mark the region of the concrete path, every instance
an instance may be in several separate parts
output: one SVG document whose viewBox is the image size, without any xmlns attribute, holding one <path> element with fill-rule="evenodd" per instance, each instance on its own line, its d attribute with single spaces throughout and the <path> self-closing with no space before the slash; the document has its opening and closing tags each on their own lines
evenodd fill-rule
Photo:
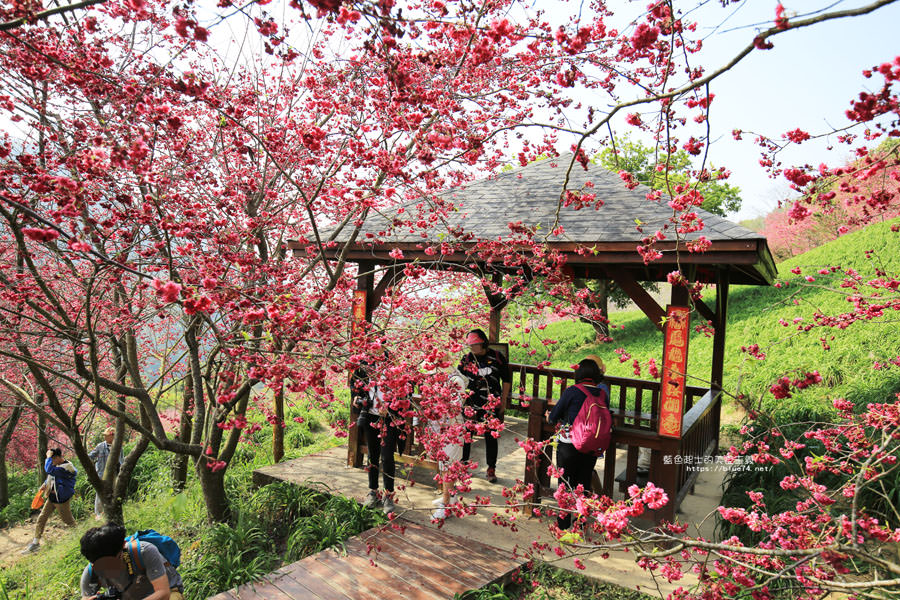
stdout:
<svg viewBox="0 0 900 600">
<path fill-rule="evenodd" d="M 547 530 L 551 519 L 529 517 L 506 507 L 501 492 L 504 487 L 510 487 L 524 476 L 525 455 L 514 439 L 526 439 L 527 420 L 507 417 L 507 427 L 500 439 L 500 451 L 497 469 L 498 483 L 490 484 L 483 478 L 484 468 L 478 468 L 472 481 L 472 491 L 464 495 L 470 500 L 478 496 L 491 498 L 492 506 L 479 509 L 477 515 L 445 520 L 443 527 L 447 533 L 486 544 L 508 553 L 521 553 L 531 547 L 533 541 L 552 543 L 553 539 Z M 261 485 L 274 480 L 282 480 L 326 490 L 362 500 L 368 490 L 365 471 L 346 467 L 347 447 L 341 446 L 325 452 L 263 468 L 254 472 L 254 480 Z M 667 593 L 680 585 L 690 585 L 690 579 L 673 586 L 651 578 L 647 572 L 636 565 L 632 554 L 624 552 L 611 552 L 606 560 L 596 553 L 580 557 L 586 568 L 585 573 L 598 579 L 632 589 L 638 589 L 653 594 L 657 588 Z M 700 474 L 694 494 L 688 496 L 678 514 L 679 521 L 693 524 L 688 533 L 699 533 L 708 539 L 713 537 L 714 520 L 711 514 L 719 504 L 724 473 L 711 469 Z M 431 523 L 432 502 L 439 494 L 432 479 L 433 472 L 416 468 L 401 481 L 398 473 L 398 516 L 428 527 L 438 527 Z M 548 551 L 542 559 L 570 570 L 575 570 L 572 557 L 560 558 Z M 503 528 L 492 524 L 492 517 L 497 513 L 512 517 L 514 526 Z M 473 444 L 472 460 L 484 460 L 483 440 Z M 622 455 L 616 462 L 624 465 L 624 450 L 619 450 Z M 598 470 L 602 480 L 602 461 L 598 461 Z M 544 499 L 545 506 L 553 502 Z"/>
</svg>

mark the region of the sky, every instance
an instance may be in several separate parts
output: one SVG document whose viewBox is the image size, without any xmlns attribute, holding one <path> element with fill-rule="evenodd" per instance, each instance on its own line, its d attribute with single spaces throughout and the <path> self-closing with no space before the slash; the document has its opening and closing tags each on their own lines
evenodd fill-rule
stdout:
<svg viewBox="0 0 900 600">
<path fill-rule="evenodd" d="M 735 221 L 764 215 L 791 192 L 783 180 L 771 180 L 759 164 L 759 153 L 752 143 L 752 136 L 745 136 L 743 143 L 734 141 L 731 132 L 734 128 L 777 136 L 798 127 L 812 134 L 825 132 L 848 123 L 844 113 L 861 90 L 877 91 L 883 81 L 880 77 L 866 80 L 861 71 L 900 56 L 900 37 L 897 32 L 900 21 L 900 2 L 866 16 L 842 19 L 779 35 L 773 40 L 774 50 L 753 52 L 733 70 L 712 84 L 711 90 L 716 96 L 711 106 L 710 123 L 713 127 L 711 157 L 716 165 L 726 165 L 732 172 L 731 183 L 741 188 L 743 202 L 740 212 L 728 217 Z M 719 65 L 754 38 L 755 24 L 771 22 L 778 2 L 770 0 L 748 0 L 723 9 L 718 0 L 711 0 L 703 10 L 731 16 L 718 31 L 700 30 L 706 36 L 701 58 L 705 65 Z M 786 163 L 817 165 L 821 162 L 843 164 L 850 156 L 845 146 L 826 151 L 827 141 L 819 143 L 805 143 L 782 155 Z M 825 2 L 782 0 L 787 13 L 801 15 L 824 7 L 843 10 L 870 3 L 856 0 Z M 647 6 L 645 1 L 619 3 L 633 8 Z"/>
</svg>

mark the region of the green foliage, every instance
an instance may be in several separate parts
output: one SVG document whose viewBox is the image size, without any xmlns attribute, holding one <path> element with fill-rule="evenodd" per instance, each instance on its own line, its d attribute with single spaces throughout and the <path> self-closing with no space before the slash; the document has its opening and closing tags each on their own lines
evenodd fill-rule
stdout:
<svg viewBox="0 0 900 600">
<path fill-rule="evenodd" d="M 523 596 L 523 600 L 576 600 L 584 598 L 601 598 L 605 600 L 650 600 L 651 596 L 632 590 L 612 584 L 600 582 L 576 572 L 568 571 L 546 563 L 539 563 L 527 575 L 527 587 L 533 588 Z M 537 583 L 536 588 L 532 582 Z"/>
<path fill-rule="evenodd" d="M 10 524 L 26 519 L 29 515 L 31 510 L 30 506 L 31 500 L 38 487 L 35 483 L 35 475 L 33 470 L 21 470 L 8 465 L 10 468 L 8 474 L 9 505 L 0 509 L 0 527 L 4 527 Z"/>
<path fill-rule="evenodd" d="M 642 142 L 631 140 L 627 135 L 618 141 L 614 152 L 611 147 L 605 148 L 594 160 L 606 169 L 614 172 L 627 171 L 633 175 L 637 181 L 653 189 L 674 194 L 674 186 L 686 184 L 700 192 L 704 198 L 702 209 L 721 216 L 739 210 L 741 204 L 740 189 L 724 181 L 716 178 L 716 169 L 708 165 L 707 170 L 712 172 L 711 176 L 700 182 L 692 172 L 692 158 L 683 149 L 669 155 L 660 149 L 646 146 Z"/>
<path fill-rule="evenodd" d="M 536 563 L 532 568 L 513 575 L 512 583 L 494 583 L 476 590 L 470 590 L 454 596 L 455 600 L 577 600 L 585 598 L 601 598 L 605 600 L 650 600 L 651 596 L 611 584 L 601 582 L 577 572 L 568 571 L 546 563 Z"/>
<path fill-rule="evenodd" d="M 190 560 L 186 560 L 180 570 L 185 586 L 185 595 L 189 598 L 205 598 L 244 583 L 257 580 L 275 568 L 279 560 L 270 540 L 256 518 L 241 510 L 234 524 L 216 524 L 206 531 L 196 545 L 191 547 Z"/>
<path fill-rule="evenodd" d="M 316 514 L 299 518 L 287 542 L 286 560 L 294 561 L 333 546 L 341 545 L 344 540 L 384 522 L 384 517 L 352 500 L 341 496 L 335 496 L 329 498 Z"/>
<path fill-rule="evenodd" d="M 470 590 L 460 593 L 454 595 L 454 600 L 513 600 L 517 597 L 507 592 L 505 584 L 499 583 L 494 583 L 482 588 L 475 590 Z"/>
<path fill-rule="evenodd" d="M 269 537 L 281 539 L 288 537 L 291 528 L 299 518 L 314 515 L 317 509 L 327 501 L 328 496 L 318 491 L 308 488 L 304 488 L 287 482 L 276 482 L 260 488 L 250 499 L 247 504 L 247 509 L 250 513 L 259 515 L 260 521 L 265 524 Z"/>
<path fill-rule="evenodd" d="M 138 499 L 152 497 L 170 490 L 172 486 L 171 471 L 174 455 L 151 446 L 142 455 L 135 466 L 128 489 L 127 498 Z M 86 483 L 86 478 L 81 478 Z"/>
<path fill-rule="evenodd" d="M 755 232 L 760 232 L 764 229 L 765 225 L 765 218 L 766 217 L 762 216 L 752 218 L 739 221 L 738 225 Z"/>
</svg>

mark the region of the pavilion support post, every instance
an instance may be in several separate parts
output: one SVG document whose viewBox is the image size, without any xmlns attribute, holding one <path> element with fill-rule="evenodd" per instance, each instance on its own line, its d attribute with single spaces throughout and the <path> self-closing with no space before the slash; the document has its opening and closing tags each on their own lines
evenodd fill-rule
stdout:
<svg viewBox="0 0 900 600">
<path fill-rule="evenodd" d="M 500 338 L 500 333 L 502 317 L 502 309 L 492 307 L 490 312 L 489 321 L 489 330 L 488 332 L 489 342 L 494 343 L 498 342 Z"/>
<path fill-rule="evenodd" d="M 494 343 L 499 342 L 500 336 L 502 317 L 502 312 L 507 303 L 506 297 L 502 294 L 495 293 L 485 285 L 485 292 L 490 306 L 488 338 L 490 343 Z M 495 272 L 492 276 L 492 282 L 493 286 L 498 288 L 502 286 L 503 280 L 503 274 L 499 272 Z"/>
<path fill-rule="evenodd" d="M 681 285 L 673 285 L 671 288 L 671 304 L 677 306 L 689 306 L 690 299 L 688 287 Z"/>
<path fill-rule="evenodd" d="M 371 316 L 374 311 L 380 304 L 388 290 L 392 288 L 402 281 L 405 277 L 403 264 L 393 265 L 387 268 L 376 285 L 374 285 L 370 293 L 367 293 L 367 321 L 371 323 Z M 374 284 L 374 273 L 371 280 Z"/>
<path fill-rule="evenodd" d="M 532 485 L 533 496 L 525 500 L 522 511 L 531 514 L 534 507 L 541 504 L 542 486 L 549 487 L 549 477 L 546 472 L 551 460 L 546 453 L 549 447 L 531 459 L 526 458 L 524 481 L 526 485 Z M 543 441 L 545 437 L 543 428 L 546 399 L 534 398 L 529 407 L 528 438 L 538 441 Z"/>
<path fill-rule="evenodd" d="M 675 503 L 678 492 L 678 485 L 681 465 L 675 464 L 674 456 L 680 452 L 681 440 L 675 439 L 662 439 L 662 448 L 658 450 L 652 450 L 651 455 L 650 480 L 658 487 L 663 488 L 670 500 L 661 508 L 650 512 L 654 516 L 654 520 L 658 522 L 662 520 L 674 521 L 676 507 Z"/>
<path fill-rule="evenodd" d="M 716 292 L 715 333 L 714 332 L 711 378 L 712 388 L 722 390 L 723 378 L 727 315 L 727 302 L 729 287 L 729 277 L 727 271 L 721 269 L 718 275 Z"/>
<path fill-rule="evenodd" d="M 374 298 L 374 264 L 369 262 L 359 262 L 356 291 L 365 293 L 365 325 L 371 324 L 374 311 L 378 301 Z M 356 425 L 359 414 L 358 410 L 351 403 L 350 412 L 350 423 L 348 435 L 348 452 L 347 465 L 356 468 L 362 467 L 363 461 L 363 456 L 361 440 L 361 433 Z"/>
<path fill-rule="evenodd" d="M 715 391 L 721 391 L 723 386 L 725 345 L 727 324 L 727 309 L 729 286 L 729 273 L 724 269 L 719 271 L 717 283 L 715 332 L 713 342 L 713 350 L 711 374 L 711 388 Z M 720 431 L 721 400 L 713 417 L 712 427 L 714 431 Z M 715 435 L 715 445 L 711 453 L 717 454 L 719 441 Z"/>
</svg>

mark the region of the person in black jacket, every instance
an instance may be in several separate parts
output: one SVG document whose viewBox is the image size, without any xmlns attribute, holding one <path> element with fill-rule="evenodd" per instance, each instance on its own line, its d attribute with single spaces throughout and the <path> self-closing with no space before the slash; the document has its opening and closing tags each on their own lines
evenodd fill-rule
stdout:
<svg viewBox="0 0 900 600">
<path fill-rule="evenodd" d="M 465 415 L 468 423 L 472 426 L 470 430 L 474 430 L 476 424 L 480 424 L 491 418 L 495 418 L 502 423 L 504 416 L 506 402 L 510 395 L 512 379 L 508 361 L 503 354 L 489 347 L 487 335 L 480 329 L 474 329 L 467 334 L 465 341 L 471 351 L 463 357 L 457 368 L 468 380 Z M 496 465 L 498 453 L 498 439 L 490 428 L 484 428 L 487 467 L 485 477 L 491 483 L 497 482 Z M 462 461 L 469 461 L 471 447 L 471 441 L 463 444 Z"/>
<path fill-rule="evenodd" d="M 387 515 L 395 511 L 394 495 L 395 463 L 394 455 L 399 445 L 401 453 L 404 439 L 401 423 L 402 417 L 390 409 L 389 402 L 375 375 L 375 367 L 373 363 L 364 361 L 353 373 L 350 384 L 352 402 L 360 411 L 357 423 L 359 430 L 365 437 L 368 455 L 368 479 L 369 491 L 363 502 L 364 506 L 371 508 L 382 506 L 383 513 Z M 379 470 L 383 478 L 384 492 L 379 494 L 378 487 Z"/>
<path fill-rule="evenodd" d="M 565 389 L 560 399 L 551 411 L 548 419 L 549 423 L 558 423 L 562 425 L 558 433 L 557 456 L 557 467 L 564 472 L 559 483 L 564 483 L 568 489 L 573 490 L 580 484 L 585 493 L 590 493 L 592 475 L 598 458 L 591 454 L 585 454 L 576 449 L 569 436 L 569 430 L 578 415 L 587 396 L 580 388 L 573 386 Z M 609 407 L 609 386 L 602 382 L 603 373 L 595 360 L 588 358 L 579 362 L 574 374 L 575 383 L 584 385 L 592 395 L 601 395 Z M 568 529 L 571 525 L 571 513 L 561 511 L 557 518 L 557 524 L 560 529 Z"/>
</svg>

